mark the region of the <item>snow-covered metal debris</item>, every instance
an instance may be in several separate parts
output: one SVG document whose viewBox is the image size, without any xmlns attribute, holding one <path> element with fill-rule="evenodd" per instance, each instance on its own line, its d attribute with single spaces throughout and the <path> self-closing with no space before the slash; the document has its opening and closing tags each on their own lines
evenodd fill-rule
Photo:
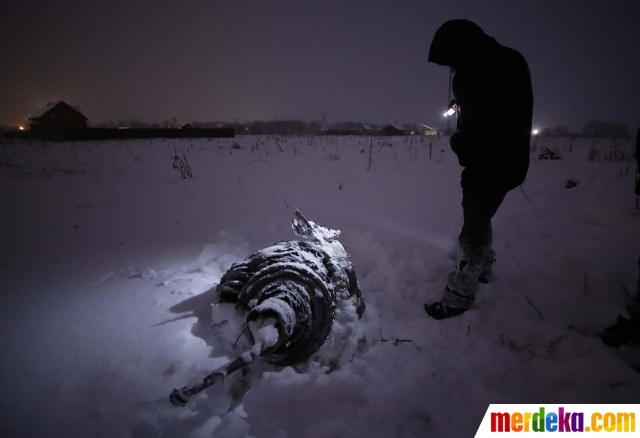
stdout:
<svg viewBox="0 0 640 438">
<path fill-rule="evenodd" d="M 243 345 L 246 351 L 205 377 L 201 382 L 172 391 L 170 401 L 176 406 L 184 406 L 190 397 L 223 380 L 227 375 L 250 364 L 257 358 L 276 366 L 298 365 L 312 358 L 331 339 L 334 352 L 341 356 L 345 345 L 353 345 L 353 340 L 336 339 L 340 337 L 347 338 L 353 331 L 344 328 L 357 322 L 366 308 L 353 266 L 345 249 L 338 239 L 340 231 L 326 228 L 306 219 L 298 210 L 292 225 L 293 233 L 305 240 L 299 241 L 284 241 L 252 253 L 245 259 L 235 264 L 225 273 L 216 289 L 213 330 L 223 327 L 230 345 L 232 337 L 238 336 L 230 349 Z M 334 367 L 339 363 L 339 357 L 332 357 Z"/>
</svg>

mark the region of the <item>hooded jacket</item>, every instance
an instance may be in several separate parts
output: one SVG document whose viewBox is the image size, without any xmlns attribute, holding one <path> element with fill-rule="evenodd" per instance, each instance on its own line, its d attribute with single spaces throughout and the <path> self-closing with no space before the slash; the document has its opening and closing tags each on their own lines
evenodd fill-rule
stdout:
<svg viewBox="0 0 640 438">
<path fill-rule="evenodd" d="M 636 134 L 636 160 L 638 163 L 638 170 L 636 170 L 636 196 L 640 196 L 640 128 L 638 128 L 638 132 Z M 638 281 L 638 285 L 640 285 L 640 278 Z M 640 288 L 639 286 L 638 292 L 640 295 Z"/>
<path fill-rule="evenodd" d="M 636 157 L 639 170 L 640 168 L 640 127 L 637 132 L 636 139 Z"/>
<path fill-rule="evenodd" d="M 459 160 L 460 165 L 464 167 L 461 183 L 463 190 L 487 193 L 506 192 L 522 184 L 528 171 L 530 139 L 532 123 L 533 97 L 529 68 L 523 56 L 516 51 L 498 44 L 495 39 L 485 34 L 479 26 L 467 20 L 452 20 L 442 25 L 436 33 L 430 47 L 429 61 L 456 69 L 452 86 L 458 109 L 457 130 L 451 138 L 450 143 Z"/>
</svg>

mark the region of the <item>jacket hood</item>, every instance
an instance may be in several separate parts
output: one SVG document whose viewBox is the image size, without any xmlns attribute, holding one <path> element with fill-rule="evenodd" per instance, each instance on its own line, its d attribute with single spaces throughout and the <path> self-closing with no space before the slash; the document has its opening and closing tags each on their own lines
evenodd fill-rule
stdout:
<svg viewBox="0 0 640 438">
<path fill-rule="evenodd" d="M 468 20 L 462 19 L 448 21 L 441 26 L 436 32 L 430 47 L 428 61 L 441 65 L 457 68 L 470 63 L 476 58 L 479 50 L 481 50 L 492 42 L 495 43 L 495 39 L 485 34 L 483 30 L 476 24 Z"/>
</svg>

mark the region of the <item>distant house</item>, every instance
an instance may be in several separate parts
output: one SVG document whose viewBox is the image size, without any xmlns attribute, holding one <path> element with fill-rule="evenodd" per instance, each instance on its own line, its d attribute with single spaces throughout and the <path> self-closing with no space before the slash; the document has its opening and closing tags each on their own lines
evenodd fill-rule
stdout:
<svg viewBox="0 0 640 438">
<path fill-rule="evenodd" d="M 73 106 L 68 104 L 63 101 L 59 101 L 49 103 L 39 110 L 35 112 L 28 117 L 29 126 L 32 131 L 72 128 L 80 129 L 87 128 L 87 123 L 88 118 L 83 114 L 78 106 Z"/>
<path fill-rule="evenodd" d="M 406 130 L 402 127 L 397 125 L 391 124 L 392 125 L 387 125 L 382 128 L 382 134 L 388 136 L 400 135 L 404 135 L 406 134 Z"/>
<path fill-rule="evenodd" d="M 362 125 L 362 130 L 367 131 L 372 131 L 372 127 L 368 124 L 362 124 L 361 127 Z"/>
<path fill-rule="evenodd" d="M 183 125 L 179 128 L 182 129 L 190 129 L 194 128 L 194 126 L 188 123 L 187 123 Z"/>
<path fill-rule="evenodd" d="M 440 134 L 440 131 L 436 128 L 434 128 L 424 124 L 420 124 L 422 127 L 427 128 L 423 131 L 425 136 L 436 136 Z"/>
</svg>

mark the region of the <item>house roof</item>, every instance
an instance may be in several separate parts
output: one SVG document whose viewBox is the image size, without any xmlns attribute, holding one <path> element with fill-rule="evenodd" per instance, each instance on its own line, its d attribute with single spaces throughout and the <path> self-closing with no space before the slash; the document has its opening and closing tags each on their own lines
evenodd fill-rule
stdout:
<svg viewBox="0 0 640 438">
<path fill-rule="evenodd" d="M 37 120 L 58 105 L 62 103 L 68 105 L 76 111 L 86 119 L 88 119 L 81 111 L 78 105 L 70 105 L 63 101 L 54 101 L 56 102 L 51 102 L 46 105 L 29 116 L 27 120 Z"/>
<path fill-rule="evenodd" d="M 362 124 L 362 128 L 365 130 L 370 130 L 372 129 L 370 125 L 368 124 Z"/>
<path fill-rule="evenodd" d="M 404 131 L 405 131 L 405 128 L 401 126 L 394 124 L 388 124 L 390 125 L 386 125 L 385 128 L 390 127 L 392 127 L 397 130 Z"/>
</svg>

